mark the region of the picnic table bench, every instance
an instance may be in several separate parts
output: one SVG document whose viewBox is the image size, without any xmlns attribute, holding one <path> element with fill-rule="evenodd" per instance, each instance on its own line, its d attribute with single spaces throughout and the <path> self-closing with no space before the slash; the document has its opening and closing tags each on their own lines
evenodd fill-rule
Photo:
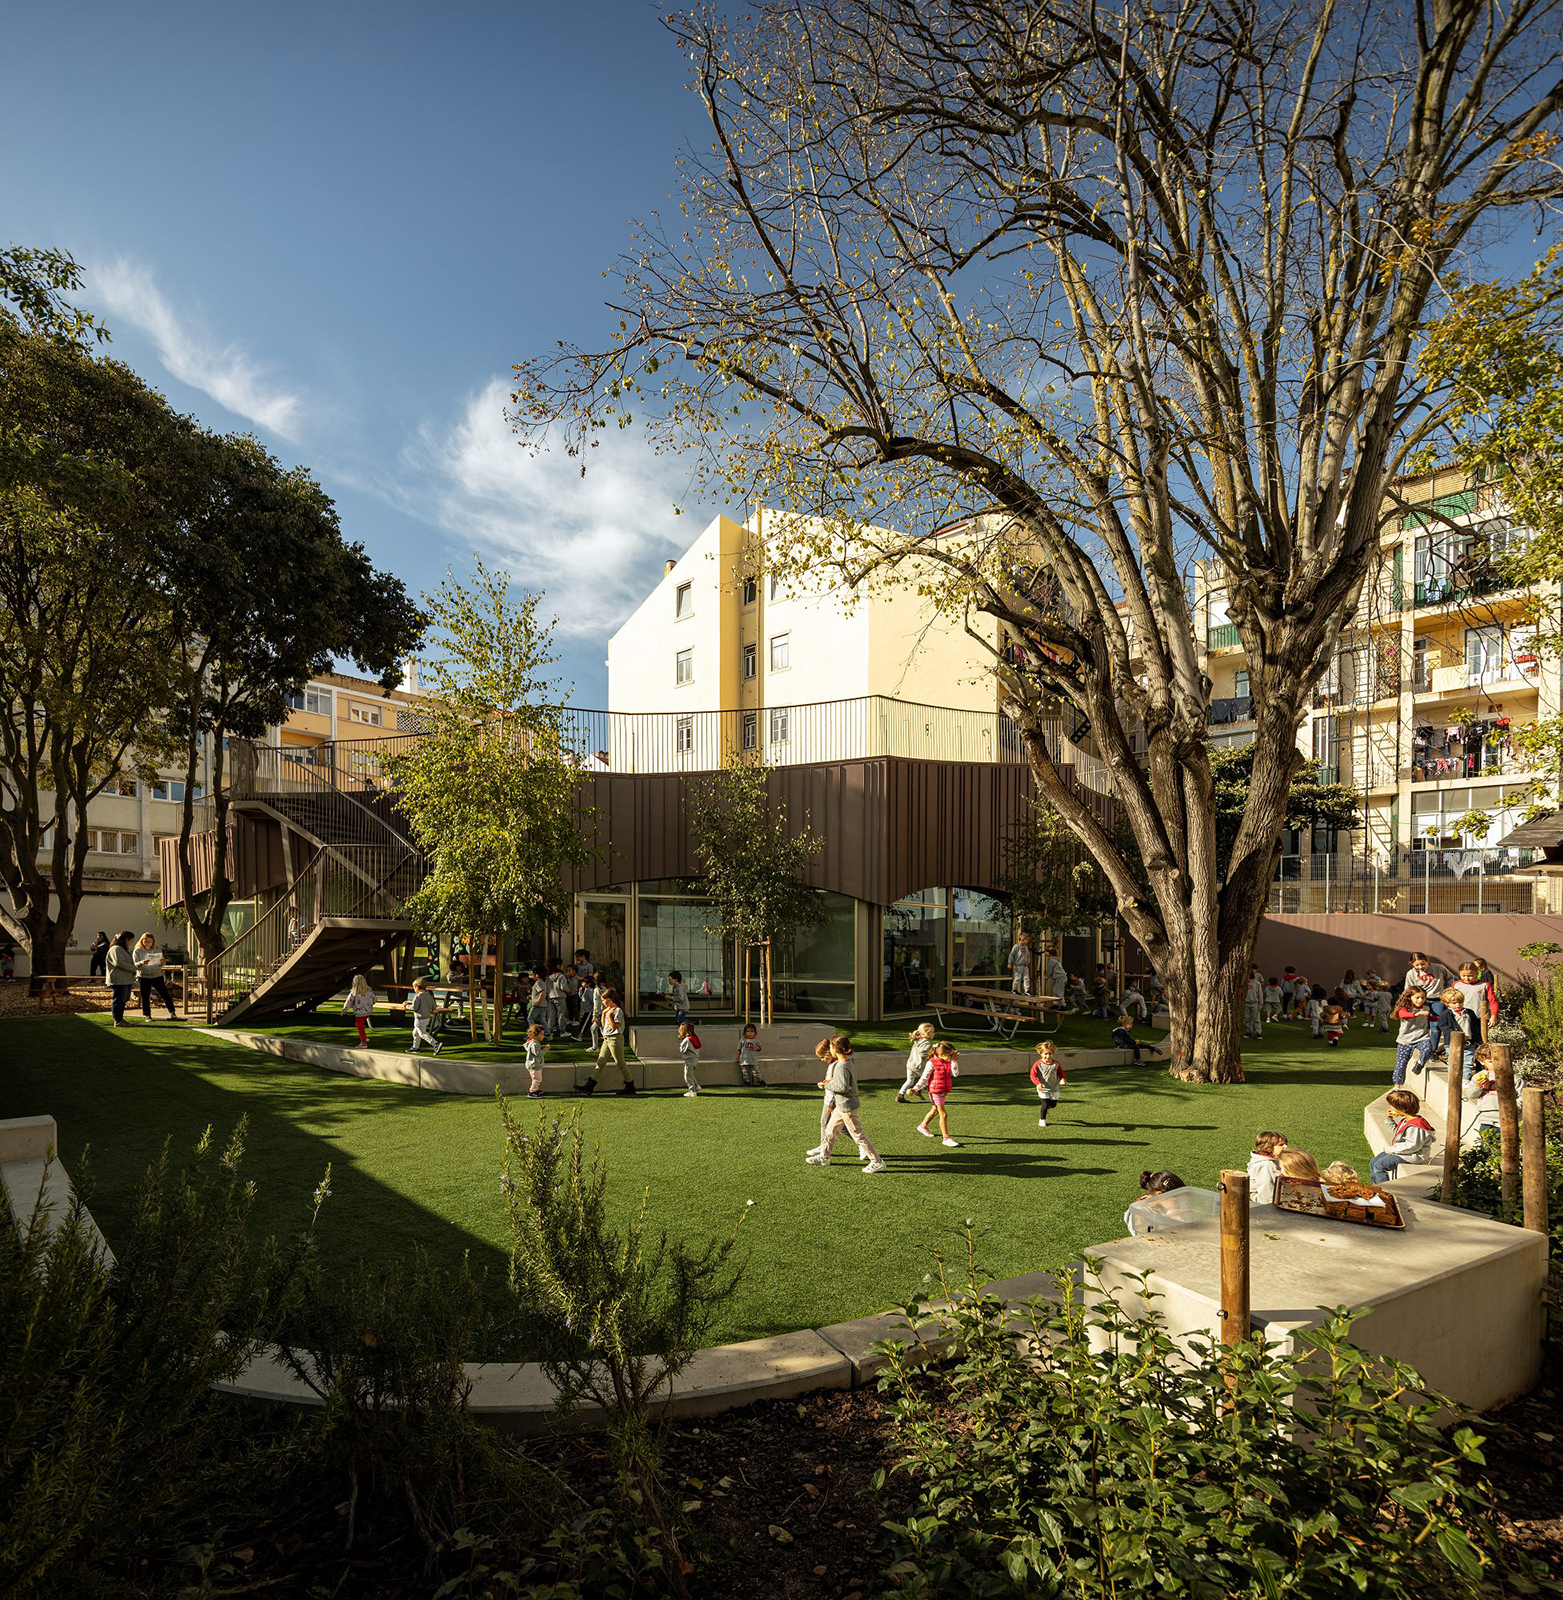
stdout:
<svg viewBox="0 0 1563 1600">
<path fill-rule="evenodd" d="M 988 1021 L 988 1030 L 1012 1041 L 1021 1025 L 1039 1024 L 1044 1037 L 1056 1033 L 1064 1006 L 1058 997 L 1047 994 L 1025 994 L 973 983 L 955 983 L 950 986 L 951 1001 L 944 1003 L 934 1001 L 932 1007 L 939 1026 L 945 1028 L 944 1013 L 980 1016 Z M 1051 1019 L 1052 1027 L 1045 1026 Z"/>
<path fill-rule="evenodd" d="M 56 1007 L 60 999 L 67 991 L 70 983 L 89 981 L 101 984 L 102 978 L 89 979 L 84 975 L 50 974 L 32 974 L 40 986 L 38 996 L 40 1006 Z"/>
</svg>

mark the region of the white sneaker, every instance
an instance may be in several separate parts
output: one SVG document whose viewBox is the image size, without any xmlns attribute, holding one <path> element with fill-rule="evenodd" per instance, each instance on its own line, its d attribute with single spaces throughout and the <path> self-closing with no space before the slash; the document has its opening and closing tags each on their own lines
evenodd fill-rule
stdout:
<svg viewBox="0 0 1563 1600">
<path fill-rule="evenodd" d="M 437 1041 L 432 1047 L 432 1053 L 435 1057 L 439 1055 L 443 1047 L 443 1043 Z"/>
<path fill-rule="evenodd" d="M 1041 1128 L 1046 1128 L 1048 1124 L 1046 1117 L 1040 1117 L 1038 1126 Z"/>
<path fill-rule="evenodd" d="M 943 1146 L 954 1148 L 959 1147 L 958 1142 L 951 1138 L 947 1137 L 942 1140 Z"/>
<path fill-rule="evenodd" d="M 812 1154 L 804 1156 L 806 1163 L 823 1166 L 829 1166 L 829 1157 L 822 1154 Z"/>
<path fill-rule="evenodd" d="M 882 1173 L 887 1170 L 887 1164 L 881 1159 L 872 1160 L 861 1170 L 866 1174 L 873 1174 Z"/>
<path fill-rule="evenodd" d="M 924 1136 L 930 1138 L 934 1138 L 935 1136 L 930 1129 L 923 1125 L 919 1125 L 917 1131 Z"/>
<path fill-rule="evenodd" d="M 806 1151 L 806 1157 L 813 1157 L 823 1154 L 823 1146 L 818 1145 Z"/>
<path fill-rule="evenodd" d="M 698 1097 L 699 1091 L 694 1089 L 685 1090 L 683 1097 L 688 1098 Z"/>
</svg>

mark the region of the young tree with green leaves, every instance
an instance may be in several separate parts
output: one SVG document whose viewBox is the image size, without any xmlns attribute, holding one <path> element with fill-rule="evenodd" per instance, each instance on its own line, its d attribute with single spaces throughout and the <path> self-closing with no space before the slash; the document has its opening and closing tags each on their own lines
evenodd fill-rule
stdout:
<svg viewBox="0 0 1563 1600">
<path fill-rule="evenodd" d="M 420 711 L 421 735 L 388 759 L 399 803 L 429 861 L 428 876 L 403 910 L 422 926 L 467 937 L 476 966 L 487 935 L 508 932 L 525 937 L 568 923 L 573 906 L 567 876 L 595 858 L 590 817 L 583 810 L 579 772 L 566 735 L 562 698 L 549 673 L 551 624 L 538 617 L 539 595 L 512 591 L 507 576 L 478 561 L 468 582 L 450 575 L 424 602 L 434 650 L 424 667 L 427 699 Z M 501 1005 L 489 1017 L 485 1003 L 485 1030 L 494 1038 L 501 1031 Z"/>
<path fill-rule="evenodd" d="M 1563 194 L 1553 149 L 1563 98 L 1556 0 L 1274 8 L 1260 0 L 1161 8 L 1082 1 L 765 0 L 738 21 L 708 7 L 670 21 L 710 127 L 711 149 L 682 163 L 678 218 L 642 227 L 622 268 L 613 335 L 598 349 L 568 348 L 517 368 L 516 424 L 531 439 L 561 424 L 571 449 L 648 418 L 659 437 L 688 447 L 737 501 L 781 505 L 764 552 L 771 570 L 859 589 L 899 581 L 934 595 L 954 619 L 976 610 L 1002 625 L 991 664 L 1000 700 L 1021 728 L 1037 785 L 1113 883 L 1121 918 L 1167 979 L 1173 1073 L 1198 1082 L 1241 1078 L 1241 997 L 1275 869 L 1303 718 L 1378 554 L 1388 488 L 1451 402 L 1414 364 L 1447 282 L 1491 232 Z M 1214 569 L 1250 666 L 1257 735 L 1249 803 L 1222 870 L 1207 741 L 1210 690 L 1188 573 L 1197 558 Z M 1089 726 L 1138 855 L 1129 860 L 1051 758 L 1045 731 L 1059 699 Z"/>
<path fill-rule="evenodd" d="M 1113 886 L 1074 833 L 1046 800 L 1033 796 L 1024 815 L 1010 829 L 1002 843 L 1001 873 L 995 889 L 1008 898 L 1018 931 L 1024 925 L 1045 936 L 1057 936 L 1081 926 L 1116 916 L 1117 904 Z M 1127 839 L 1122 840 L 1123 849 L 1133 848 Z"/>
<path fill-rule="evenodd" d="M 686 802 L 691 851 L 706 893 L 710 896 L 715 923 L 711 931 L 733 941 L 738 958 L 746 1023 L 750 1016 L 750 952 L 758 955 L 762 1027 L 773 1019 L 773 951 L 797 932 L 817 924 L 826 914 L 820 895 L 803 880 L 825 841 L 811 830 L 808 817 L 791 819 L 783 802 L 772 794 L 764 762 L 753 755 L 738 754 L 719 771 L 689 783 Z"/>
<path fill-rule="evenodd" d="M 87 851 L 86 808 L 129 766 L 149 776 L 171 748 L 166 725 L 174 647 L 169 628 L 166 540 L 179 515 L 168 482 L 192 449 L 193 429 L 123 364 L 97 358 L 70 340 L 26 331 L 11 317 L 0 316 L 0 885 L 9 893 L 10 907 L 0 900 L 0 925 L 28 949 L 33 975 L 61 973 L 83 891 Z"/>
<path fill-rule="evenodd" d="M 183 882 L 192 879 L 191 842 L 195 832 L 210 828 L 219 839 L 227 836 L 230 805 L 225 765 L 228 737 L 258 738 L 287 716 L 288 697 L 339 658 L 349 658 L 389 689 L 400 681 L 402 662 L 422 640 L 423 619 L 399 579 L 374 569 L 362 545 L 344 540 L 334 504 L 303 466 L 287 470 L 253 437 L 203 434 L 195 440 L 182 488 L 184 517 L 166 545 L 171 632 L 175 641 L 167 723 L 181 745 L 186 783 L 178 846 Z M 224 915 L 234 892 L 219 851 L 210 888 L 184 902 L 203 957 L 212 960 L 224 946 Z M 195 794 L 209 752 L 210 808 L 197 809 Z"/>
</svg>

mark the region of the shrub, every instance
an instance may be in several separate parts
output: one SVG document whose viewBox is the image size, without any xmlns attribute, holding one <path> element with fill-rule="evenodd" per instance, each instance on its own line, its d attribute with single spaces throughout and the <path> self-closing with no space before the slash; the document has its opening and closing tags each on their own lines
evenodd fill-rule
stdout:
<svg viewBox="0 0 1563 1600">
<path fill-rule="evenodd" d="M 1067 1275 L 1061 1275 L 1062 1306 L 1038 1302 L 1018 1317 L 970 1284 L 944 1313 L 922 1320 L 955 1339 L 952 1356 L 939 1366 L 917 1366 L 903 1347 L 888 1347 L 882 1377 L 905 1452 L 883 1493 L 905 1484 L 911 1503 L 890 1506 L 890 1593 L 919 1596 L 1073 1596 L 1302 1597 L 1452 1597 L 1492 1594 L 1503 1559 L 1488 1496 L 1466 1480 L 1483 1461 L 1478 1435 L 1462 1425 L 1446 1438 L 1435 1423 L 1440 1404 L 1405 1365 L 1368 1355 L 1350 1345 L 1350 1314 L 1336 1311 L 1318 1331 L 1298 1335 L 1299 1355 L 1276 1355 L 1254 1340 L 1227 1351 L 1206 1341 L 1175 1344 L 1145 1294 L 1144 1319 L 1085 1310 Z M 1533 1592 L 1537 1569 L 1511 1554 L 1508 1592 Z"/>
<path fill-rule="evenodd" d="M 433 1266 L 420 1248 L 406 1262 L 350 1268 L 314 1285 L 301 1329 L 309 1347 L 284 1342 L 281 1357 L 323 1403 L 290 1447 L 298 1462 L 339 1475 L 347 1490 L 346 1548 L 353 1547 L 362 1501 L 406 1513 L 429 1555 L 451 1546 L 455 1533 L 471 1520 L 494 1516 L 507 1521 L 512 1509 L 534 1501 L 521 1457 L 502 1448 L 495 1434 L 471 1418 L 466 1362 L 492 1340 L 493 1315 L 486 1305 L 483 1279 L 473 1276 L 465 1256 L 454 1271 Z"/>
<path fill-rule="evenodd" d="M 1518 1218 L 1504 1213 L 1501 1192 L 1501 1137 L 1498 1127 L 1485 1127 L 1479 1131 L 1476 1144 L 1463 1150 L 1458 1164 L 1454 1197 L 1455 1203 L 1505 1221 L 1518 1222 Z M 1563 1238 L 1563 1113 L 1548 1096 L 1545 1112 L 1545 1139 L 1550 1232 L 1555 1248 Z"/>
<path fill-rule="evenodd" d="M 273 1338 L 300 1296 L 313 1221 L 297 1246 L 286 1251 L 248 1235 L 254 1188 L 241 1177 L 243 1122 L 219 1156 L 207 1130 L 187 1167 L 172 1172 L 166 1147 L 139 1185 L 111 1265 L 101 1257 L 87 1209 L 92 1186 L 86 1161 L 78 1168 L 75 1204 L 54 1231 L 38 1205 L 21 1228 L 0 1227 L 0 1392 L 7 1396 L 0 1425 L 0 1593 L 88 1593 L 187 1500 L 218 1431 L 223 1404 L 212 1385 L 237 1377 L 259 1349 Z M 9 1199 L 0 1193 L 0 1214 L 9 1218 Z"/>
<path fill-rule="evenodd" d="M 1563 973 L 1548 970 L 1537 982 L 1530 998 L 1519 1010 L 1519 1018 L 1526 1034 L 1530 1051 L 1555 1067 L 1563 1066 Z"/>
<path fill-rule="evenodd" d="M 667 1385 L 701 1347 L 718 1306 L 735 1288 L 743 1266 L 734 1260 L 741 1214 L 731 1236 L 696 1246 L 647 1235 L 644 1198 L 622 1232 L 610 1225 L 605 1200 L 607 1174 L 598 1154 L 587 1157 L 578 1113 L 565 1122 L 542 1115 L 532 1133 L 522 1131 L 502 1096 L 498 1098 L 507 1138 L 501 1180 L 513 1231 L 512 1282 L 525 1315 L 536 1323 L 544 1370 L 558 1388 L 562 1409 L 590 1400 L 602 1407 L 623 1497 L 651 1519 L 666 1543 L 668 1580 L 683 1595 L 686 1564 L 663 1492 L 659 1469 L 661 1438 L 653 1418 Z"/>
</svg>

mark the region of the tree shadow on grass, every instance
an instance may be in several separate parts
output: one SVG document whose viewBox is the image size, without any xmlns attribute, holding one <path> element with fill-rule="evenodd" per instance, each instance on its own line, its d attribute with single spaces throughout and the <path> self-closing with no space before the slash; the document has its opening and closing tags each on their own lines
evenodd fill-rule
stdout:
<svg viewBox="0 0 1563 1600">
<path fill-rule="evenodd" d="M 375 1178 L 332 1136 L 363 1119 L 417 1105 L 439 1120 L 442 1105 L 469 1100 L 377 1081 L 325 1077 L 318 1071 L 170 1027 L 114 1033 L 105 1026 L 75 1016 L 8 1022 L 0 1042 L 8 1060 L 0 1087 L 0 1116 L 51 1114 L 57 1120 L 61 1159 L 74 1173 L 86 1148 L 94 1184 L 93 1213 L 111 1243 L 128 1210 L 135 1185 L 168 1139 L 175 1162 L 183 1161 L 208 1125 L 224 1141 L 242 1117 L 249 1119 L 243 1172 L 256 1183 L 255 1231 L 287 1240 L 307 1226 L 314 1191 L 328 1163 L 332 1166 L 332 1192 L 315 1235 L 326 1264 L 398 1258 L 420 1244 L 437 1260 L 468 1252 L 475 1270 L 488 1272 L 491 1292 L 503 1294 L 509 1259 L 492 1241 Z M 492 1119 L 495 1233 L 504 1217 L 497 1180 L 503 1135 L 496 1115 Z M 221 1078 L 236 1074 L 247 1080 L 226 1085 Z"/>
</svg>

